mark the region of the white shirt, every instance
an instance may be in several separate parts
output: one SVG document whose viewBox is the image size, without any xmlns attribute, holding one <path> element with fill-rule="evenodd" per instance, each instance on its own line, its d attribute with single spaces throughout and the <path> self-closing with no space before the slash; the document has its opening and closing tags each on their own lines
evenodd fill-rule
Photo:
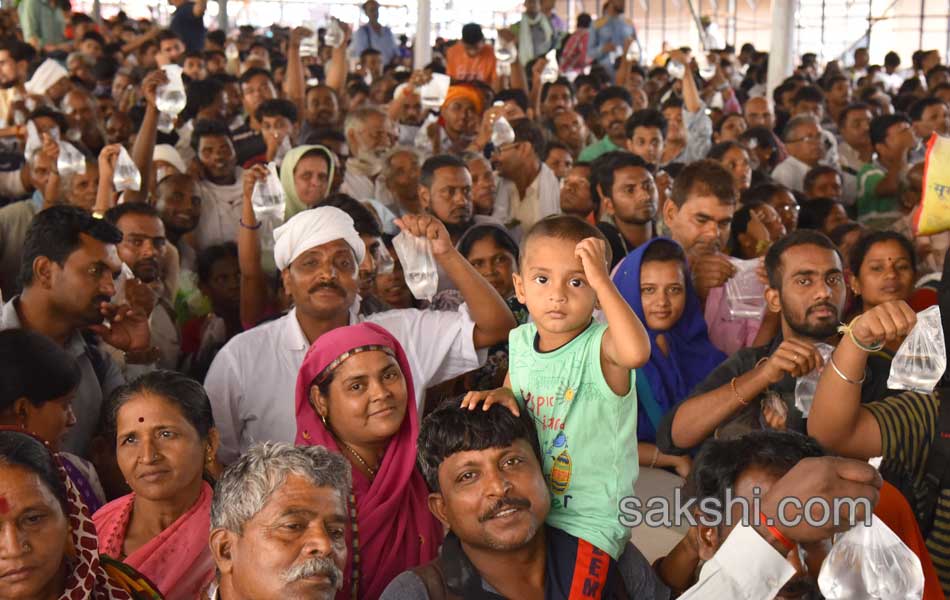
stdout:
<svg viewBox="0 0 950 600">
<path fill-rule="evenodd" d="M 294 442 L 296 437 L 295 390 L 298 373 L 310 345 L 298 322 L 295 309 L 283 317 L 235 336 L 216 356 L 204 382 L 210 398 L 216 427 L 220 435 L 219 459 L 225 464 L 232 463 L 255 442 L 264 441 Z M 350 323 L 372 321 L 387 329 L 402 344 L 407 356 L 415 389 L 417 405 L 421 408 L 426 388 L 478 368 L 486 359 L 487 351 L 476 351 L 473 338 L 474 324 L 464 304 L 458 312 L 406 310 L 394 310 L 363 317 L 357 315 L 359 301 L 350 308 Z"/>
<path fill-rule="evenodd" d="M 525 197 L 521 198 L 517 187 L 513 181 L 502 178 L 498 187 L 492 214 L 492 218 L 507 225 L 517 220 L 525 232 L 535 223 L 547 216 L 560 213 L 560 186 L 557 178 L 552 170 L 545 164 L 541 163 L 540 171 L 525 191 Z"/>
<path fill-rule="evenodd" d="M 783 586 L 795 573 L 795 568 L 750 526 L 738 525 L 730 534 L 717 551 L 713 558 L 704 565 L 700 572 L 699 580 L 681 596 L 679 600 L 713 599 L 748 600 L 772 600 Z"/>
<path fill-rule="evenodd" d="M 196 185 L 196 191 L 201 200 L 201 210 L 200 219 L 194 235 L 197 248 L 200 251 L 210 246 L 230 241 L 237 242 L 239 222 L 242 214 L 243 180 L 243 169 L 237 167 L 235 174 L 235 183 L 228 185 L 218 185 L 206 180 L 200 180 Z"/>
<path fill-rule="evenodd" d="M 803 185 L 805 176 L 812 167 L 809 166 L 793 156 L 789 155 L 786 159 L 776 166 L 772 173 L 772 178 L 777 182 L 792 190 L 804 192 Z"/>
<path fill-rule="evenodd" d="M 344 180 L 340 189 L 341 192 L 349 195 L 355 199 L 361 201 L 365 201 L 371 199 L 375 199 L 376 186 L 372 178 L 365 175 L 357 173 L 351 170 L 347 170 L 344 176 Z"/>
</svg>

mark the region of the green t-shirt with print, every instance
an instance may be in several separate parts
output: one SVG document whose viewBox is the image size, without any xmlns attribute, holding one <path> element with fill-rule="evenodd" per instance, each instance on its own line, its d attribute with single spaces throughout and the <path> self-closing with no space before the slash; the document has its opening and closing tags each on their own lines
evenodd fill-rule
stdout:
<svg viewBox="0 0 950 600">
<path fill-rule="evenodd" d="M 529 412 L 536 424 L 542 453 L 543 469 L 551 497 L 551 510 L 547 520 L 548 524 L 587 541 L 618 559 L 629 539 L 630 530 L 620 523 L 620 505 L 623 498 L 631 496 L 639 472 L 636 434 L 637 410 L 635 375 L 631 369 L 629 392 L 621 396 L 612 391 L 604 377 L 601 366 L 601 342 L 608 325 L 592 322 L 583 333 L 561 348 L 548 352 L 537 351 L 537 329 L 534 323 L 522 325 L 511 332 L 509 338 L 509 356 L 511 388 L 521 407 Z"/>
</svg>

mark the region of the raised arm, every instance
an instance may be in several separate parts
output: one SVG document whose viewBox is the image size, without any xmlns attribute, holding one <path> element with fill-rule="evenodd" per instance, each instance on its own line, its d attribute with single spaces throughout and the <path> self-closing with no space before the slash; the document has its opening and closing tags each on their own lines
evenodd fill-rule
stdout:
<svg viewBox="0 0 950 600">
<path fill-rule="evenodd" d="M 198 18 L 203 18 L 206 8 L 207 0 L 195 0 L 193 8 L 193 15 Z"/>
<path fill-rule="evenodd" d="M 296 105 L 300 114 L 304 114 L 305 104 L 306 82 L 305 71 L 300 52 L 300 45 L 303 38 L 314 35 L 312 31 L 304 27 L 297 27 L 292 31 L 288 45 L 287 58 L 287 69 L 283 85 L 284 92 L 287 98 Z"/>
<path fill-rule="evenodd" d="M 344 39 L 339 47 L 333 49 L 330 62 L 327 66 L 326 73 L 326 85 L 336 90 L 340 97 L 344 96 L 347 72 L 347 45 L 351 36 L 351 28 L 346 24 L 341 22 L 340 25 L 344 33 Z"/>
<path fill-rule="evenodd" d="M 242 211 L 238 235 L 238 253 L 241 278 L 240 293 L 240 315 L 242 323 L 246 326 L 252 326 L 258 323 L 264 315 L 268 295 L 266 277 L 262 266 L 259 233 L 260 226 L 253 211 L 252 196 L 255 183 L 266 178 L 268 174 L 267 167 L 259 164 L 245 170 L 243 177 L 243 188 Z"/>
<path fill-rule="evenodd" d="M 141 184 L 139 192 L 130 190 L 126 193 L 127 201 L 155 201 L 148 197 L 148 182 L 151 181 L 154 151 L 157 139 L 157 125 L 159 113 L 156 106 L 157 87 L 167 83 L 167 76 L 163 70 L 158 69 L 148 74 L 144 79 L 142 85 L 142 90 L 146 103 L 146 108 L 141 127 L 137 135 L 132 148 L 131 156 L 141 175 Z"/>
<path fill-rule="evenodd" d="M 685 449 L 695 447 L 711 436 L 718 427 L 743 409 L 769 386 L 778 383 L 787 375 L 798 377 L 811 372 L 822 363 L 821 355 L 812 344 L 792 339 L 785 339 L 769 358 L 749 371 L 734 378 L 728 383 L 706 393 L 696 395 L 682 403 L 677 410 L 673 419 L 671 433 L 673 444 L 678 448 Z"/>
<path fill-rule="evenodd" d="M 861 383 L 864 379 L 868 353 L 855 344 L 852 336 L 845 334 L 832 356 L 832 363 L 823 372 L 816 390 L 808 421 L 808 433 L 824 446 L 843 456 L 864 459 L 880 456 L 882 452 L 882 440 L 880 426 L 872 414 L 861 406 Z M 861 315 L 853 324 L 853 336 L 862 346 L 869 347 L 880 342 L 888 343 L 902 338 L 911 330 L 916 322 L 916 314 L 903 300 L 880 305 Z"/>
<path fill-rule="evenodd" d="M 434 258 L 461 294 L 475 323 L 473 335 L 475 348 L 488 347 L 508 339 L 508 334 L 517 324 L 511 311 L 498 293 L 455 248 L 443 223 L 431 215 L 406 215 L 395 221 L 399 228 L 410 234 L 430 240 Z"/>
<path fill-rule="evenodd" d="M 115 192 L 113 180 L 115 163 L 119 153 L 121 144 L 111 144 L 103 148 L 100 152 L 98 159 L 99 173 L 99 177 L 96 200 L 93 210 L 93 214 L 103 214 L 114 206 Z"/>
</svg>

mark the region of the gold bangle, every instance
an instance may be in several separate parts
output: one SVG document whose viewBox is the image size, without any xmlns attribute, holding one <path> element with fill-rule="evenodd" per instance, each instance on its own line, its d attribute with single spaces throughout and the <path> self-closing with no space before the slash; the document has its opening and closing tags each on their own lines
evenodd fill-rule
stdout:
<svg viewBox="0 0 950 600">
<path fill-rule="evenodd" d="M 654 455 L 652 461 L 650 465 L 650 468 L 655 468 L 659 455 L 660 452 L 658 446 L 656 446 L 655 449 Z"/>
<path fill-rule="evenodd" d="M 737 389 L 737 377 L 733 377 L 731 381 L 731 388 L 733 392 L 735 397 L 739 402 L 743 406 L 748 406 L 749 400 L 744 399 L 739 393 Z"/>
</svg>

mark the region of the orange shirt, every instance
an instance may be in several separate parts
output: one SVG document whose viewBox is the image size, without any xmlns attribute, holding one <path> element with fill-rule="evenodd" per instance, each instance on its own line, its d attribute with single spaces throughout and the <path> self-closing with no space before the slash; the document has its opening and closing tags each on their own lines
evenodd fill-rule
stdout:
<svg viewBox="0 0 950 600">
<path fill-rule="evenodd" d="M 496 68 L 496 60 L 493 47 L 486 43 L 474 57 L 469 56 L 461 42 L 456 42 L 446 53 L 447 64 L 446 69 L 447 73 L 453 80 L 466 81 L 478 80 L 490 85 L 495 76 Z"/>
</svg>

